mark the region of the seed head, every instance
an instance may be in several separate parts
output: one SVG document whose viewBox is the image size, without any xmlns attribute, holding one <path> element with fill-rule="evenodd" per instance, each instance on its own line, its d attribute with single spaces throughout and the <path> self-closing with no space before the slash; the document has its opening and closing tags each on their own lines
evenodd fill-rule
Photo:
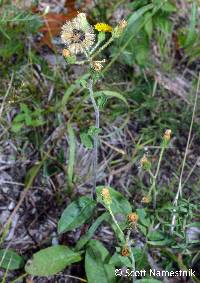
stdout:
<svg viewBox="0 0 200 283">
<path fill-rule="evenodd" d="M 92 67 L 95 71 L 100 72 L 103 67 L 103 65 L 98 61 L 93 61 L 92 63 Z"/>
<path fill-rule="evenodd" d="M 62 26 L 61 37 L 63 43 L 67 45 L 67 47 L 71 54 L 84 53 L 85 50 L 89 50 L 94 43 L 95 37 L 95 35 L 92 27 L 88 22 L 86 18 L 86 14 L 84 13 L 79 13 L 73 20 L 69 21 L 68 21 Z"/>
</svg>

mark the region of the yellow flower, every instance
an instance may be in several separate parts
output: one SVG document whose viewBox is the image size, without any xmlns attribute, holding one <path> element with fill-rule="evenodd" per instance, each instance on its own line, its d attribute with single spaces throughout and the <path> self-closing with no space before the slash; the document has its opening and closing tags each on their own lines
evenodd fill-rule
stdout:
<svg viewBox="0 0 200 283">
<path fill-rule="evenodd" d="M 105 23 L 98 23 L 95 25 L 95 29 L 100 32 L 112 32 L 112 27 L 109 25 Z"/>
<path fill-rule="evenodd" d="M 102 197 L 104 202 L 106 203 L 104 204 L 110 205 L 112 202 L 109 190 L 108 188 L 103 188 L 101 192 Z"/>
<path fill-rule="evenodd" d="M 72 20 L 67 22 L 62 26 L 61 37 L 63 43 L 66 44 L 68 49 L 71 54 L 84 53 L 84 51 L 90 49 L 93 44 L 95 39 L 95 35 L 92 28 L 87 21 L 85 13 L 80 13 L 79 15 Z"/>
</svg>

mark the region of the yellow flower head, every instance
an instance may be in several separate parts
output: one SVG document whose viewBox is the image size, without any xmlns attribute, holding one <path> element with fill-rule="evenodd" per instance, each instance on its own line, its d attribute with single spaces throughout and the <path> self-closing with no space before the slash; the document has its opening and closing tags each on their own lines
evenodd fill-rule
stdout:
<svg viewBox="0 0 200 283">
<path fill-rule="evenodd" d="M 108 188 L 103 188 L 101 192 L 102 197 L 104 202 L 105 202 L 105 204 L 109 205 L 113 202 L 112 201 L 109 190 Z"/>
<path fill-rule="evenodd" d="M 112 32 L 112 27 L 109 25 L 105 23 L 98 23 L 95 25 L 95 29 L 100 32 Z"/>
</svg>

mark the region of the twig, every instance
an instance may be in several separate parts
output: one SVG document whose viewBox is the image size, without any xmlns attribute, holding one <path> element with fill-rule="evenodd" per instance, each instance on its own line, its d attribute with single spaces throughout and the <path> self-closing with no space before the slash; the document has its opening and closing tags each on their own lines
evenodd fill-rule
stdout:
<svg viewBox="0 0 200 283">
<path fill-rule="evenodd" d="M 173 203 L 174 207 L 172 219 L 171 232 L 171 234 L 173 234 L 176 223 L 176 210 L 178 203 L 179 196 L 180 197 L 182 197 L 182 183 L 183 173 L 185 168 L 186 160 L 190 143 L 192 131 L 195 115 L 197 103 L 199 90 L 200 86 L 200 74 L 199 72 L 197 87 L 196 91 L 194 104 L 192 116 L 189 132 L 188 136 L 187 143 L 186 147 L 183 161 L 182 166 L 179 182 L 178 189 Z"/>
<path fill-rule="evenodd" d="M 98 132 L 95 132 L 93 136 L 93 186 L 91 194 L 92 195 L 92 199 L 96 200 L 96 192 L 97 174 L 98 156 Z M 94 97 L 93 86 L 93 81 L 94 80 L 90 79 L 88 85 L 89 92 L 90 96 L 93 106 L 95 113 L 95 126 L 97 130 L 99 129 L 100 125 L 100 116 L 99 109 L 97 105 Z"/>
</svg>

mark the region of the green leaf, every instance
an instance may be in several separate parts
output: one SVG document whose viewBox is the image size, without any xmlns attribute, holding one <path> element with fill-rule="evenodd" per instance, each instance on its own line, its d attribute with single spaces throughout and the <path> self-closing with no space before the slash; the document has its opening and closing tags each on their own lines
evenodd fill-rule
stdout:
<svg viewBox="0 0 200 283">
<path fill-rule="evenodd" d="M 143 269 L 148 270 L 150 268 L 148 260 L 147 255 L 145 248 L 141 248 L 136 247 L 132 248 L 132 250 L 136 263 L 136 268 L 137 270 L 141 270 Z"/>
<path fill-rule="evenodd" d="M 38 164 L 33 165 L 28 171 L 25 178 L 25 187 L 28 188 L 32 185 L 34 179 L 37 175 L 39 171 L 40 170 L 43 163 L 42 161 L 38 162 L 36 163 Z"/>
<path fill-rule="evenodd" d="M 129 107 L 128 103 L 125 97 L 121 94 L 117 92 L 108 90 L 103 90 L 101 91 L 95 92 L 94 95 L 98 97 L 100 96 L 101 97 L 103 95 L 109 98 L 117 98 L 125 103 L 126 106 Z"/>
<path fill-rule="evenodd" d="M 136 211 L 139 216 L 139 222 L 146 227 L 149 227 L 150 223 L 150 219 L 146 217 L 148 216 L 147 215 L 145 209 L 141 208 L 142 209 L 137 209 Z"/>
<path fill-rule="evenodd" d="M 156 279 L 152 279 L 148 278 L 150 279 L 140 279 L 135 281 L 135 283 L 161 283 L 163 282 Z"/>
<path fill-rule="evenodd" d="M 80 253 L 72 251 L 72 250 L 65 246 L 60 245 L 56 245 L 42 250 L 34 254 L 32 260 L 30 260 L 26 263 L 25 270 L 27 273 L 36 276 L 48 276 L 53 275 L 65 269 L 65 267 L 73 263 L 81 261 L 81 257 Z"/>
<path fill-rule="evenodd" d="M 68 133 L 69 141 L 68 139 L 69 149 L 69 157 L 67 169 L 67 173 L 68 179 L 67 178 L 68 184 L 68 190 L 70 193 L 73 187 L 73 177 L 74 167 L 75 157 L 76 143 L 74 131 L 71 125 L 72 124 L 68 124 L 67 130 L 68 128 Z"/>
<path fill-rule="evenodd" d="M 116 283 L 115 270 L 114 265 L 106 263 L 109 256 L 109 254 L 107 250 L 103 245 L 102 243 L 96 240 L 90 240 L 89 244 L 87 247 L 85 259 L 85 267 L 88 283 Z"/>
<path fill-rule="evenodd" d="M 15 270 L 19 269 L 24 266 L 24 261 L 23 257 L 19 255 L 14 251 L 10 249 L 6 250 L 7 249 L 3 249 L 1 250 L 0 251 L 0 268 L 3 268 L 9 270 Z"/>
<path fill-rule="evenodd" d="M 93 143 L 92 139 L 90 135 L 86 133 L 81 133 L 80 136 L 81 142 L 86 148 L 91 149 L 93 148 Z"/>
<path fill-rule="evenodd" d="M 150 39 L 151 39 L 153 31 L 153 23 L 152 19 L 151 14 L 152 13 L 148 12 L 146 13 L 144 19 L 145 17 L 145 23 L 144 28 L 149 38 Z"/>
<path fill-rule="evenodd" d="M 74 229 L 80 226 L 86 222 L 92 215 L 94 209 L 96 205 L 96 202 L 89 198 L 85 196 L 81 196 L 78 200 L 74 201 L 69 205 L 67 207 L 63 212 L 60 219 L 58 223 L 58 233 L 60 234 Z"/>
<path fill-rule="evenodd" d="M 162 10 L 169 13 L 176 12 L 177 10 L 176 5 L 173 3 L 167 2 L 162 6 Z"/>
<path fill-rule="evenodd" d="M 125 266 L 129 268 L 132 268 L 132 264 L 130 259 L 127 257 L 125 257 L 120 254 L 116 252 L 111 258 L 109 262 L 109 264 L 113 264 L 116 267 L 120 267 Z"/>
<path fill-rule="evenodd" d="M 194 3 L 192 5 L 192 10 L 190 20 L 190 24 L 188 30 L 188 32 L 185 44 L 184 48 L 185 47 L 187 47 L 191 45 L 195 42 L 196 38 L 196 31 L 197 15 L 197 5 L 198 4 Z"/>
<path fill-rule="evenodd" d="M 21 129 L 23 127 L 23 123 L 14 123 L 11 128 L 12 131 L 16 133 L 18 133 Z"/>
<path fill-rule="evenodd" d="M 109 219 L 109 214 L 106 212 L 104 213 L 96 219 L 96 220 L 89 229 L 86 233 L 87 234 L 83 235 L 77 243 L 75 249 L 75 250 L 79 250 L 83 248 L 88 241 L 90 240 L 97 229 L 101 224 L 104 221 Z"/>
<path fill-rule="evenodd" d="M 128 40 L 135 36 L 138 32 L 139 29 L 141 29 L 141 24 L 138 25 L 138 21 L 140 24 L 140 21 L 139 20 L 143 18 L 144 14 L 149 11 L 152 10 L 153 6 L 153 4 L 148 4 L 134 12 L 130 17 L 128 20 L 128 25 L 125 30 L 122 36 L 122 42 L 126 43 L 127 41 Z M 152 16 L 154 15 L 150 14 L 150 18 L 147 18 L 142 21 L 142 25 L 144 26 L 144 25 L 148 24 L 148 20 L 152 18 Z"/>
<path fill-rule="evenodd" d="M 158 231 L 153 231 L 149 232 L 147 236 L 148 238 L 148 239 L 147 243 L 153 246 L 161 246 L 170 245 L 168 244 L 172 243 L 172 239 L 171 239 L 166 235 L 165 234 Z"/>
<path fill-rule="evenodd" d="M 109 190 L 112 201 L 111 206 L 110 204 L 111 209 L 114 214 L 122 214 L 126 217 L 128 214 L 132 212 L 132 208 L 128 200 L 120 193 L 114 189 L 110 187 L 106 187 L 110 189 Z M 96 190 L 97 192 L 97 198 L 99 202 L 106 206 L 102 199 L 101 193 L 103 186 L 98 186 Z"/>
</svg>

